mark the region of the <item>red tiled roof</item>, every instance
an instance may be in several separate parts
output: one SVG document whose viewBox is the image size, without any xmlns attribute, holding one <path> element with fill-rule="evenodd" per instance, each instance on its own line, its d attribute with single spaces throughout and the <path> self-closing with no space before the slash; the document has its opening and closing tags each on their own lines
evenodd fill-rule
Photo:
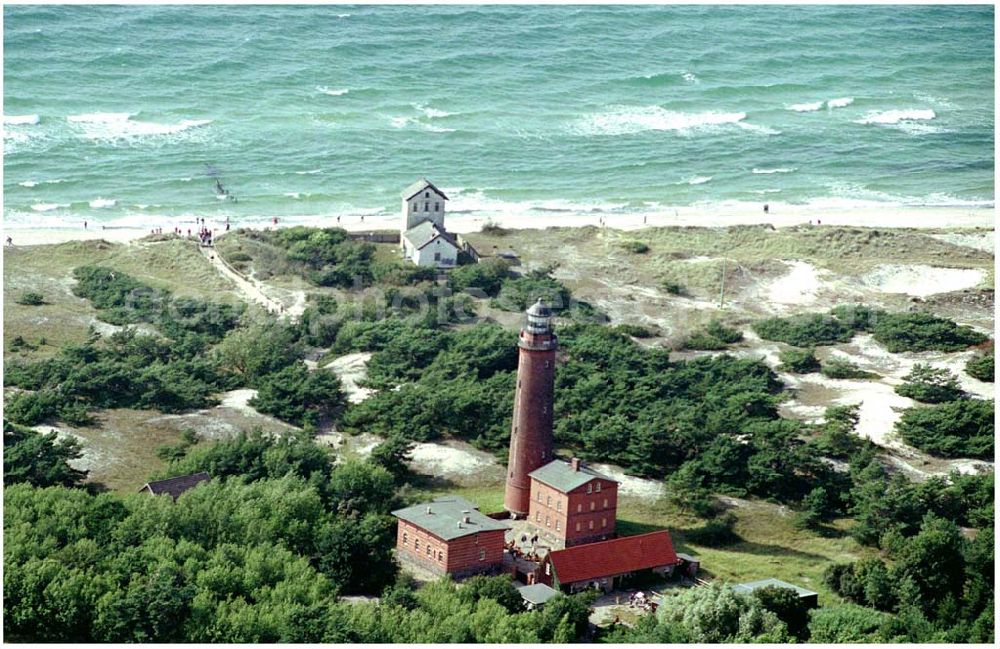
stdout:
<svg viewBox="0 0 1000 649">
<path fill-rule="evenodd" d="M 649 533 L 571 547 L 563 550 L 552 551 L 549 556 L 556 577 L 560 584 L 565 585 L 581 581 L 663 566 L 679 564 L 669 532 L 664 530 Z"/>
</svg>

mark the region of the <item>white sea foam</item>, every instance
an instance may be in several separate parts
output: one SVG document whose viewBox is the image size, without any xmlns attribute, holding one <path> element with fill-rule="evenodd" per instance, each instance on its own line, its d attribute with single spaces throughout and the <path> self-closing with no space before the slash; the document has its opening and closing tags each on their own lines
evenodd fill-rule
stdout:
<svg viewBox="0 0 1000 649">
<path fill-rule="evenodd" d="M 331 89 L 327 86 L 316 86 L 315 88 L 318 92 L 332 96 L 340 96 L 349 93 L 349 88 L 335 89 Z"/>
<path fill-rule="evenodd" d="M 711 176 L 694 176 L 687 180 L 687 184 L 692 185 L 697 185 L 706 183 L 713 179 Z"/>
<path fill-rule="evenodd" d="M 744 130 L 764 135 L 780 135 L 782 131 L 767 126 L 745 122 L 737 122 L 737 126 Z"/>
<path fill-rule="evenodd" d="M 425 124 L 424 127 L 426 131 L 441 133 L 453 132 L 457 129 L 436 126 L 431 124 Z"/>
<path fill-rule="evenodd" d="M 289 197 L 294 199 L 298 199 L 302 196 L 300 192 L 285 192 L 287 193 L 283 193 L 283 196 Z"/>
<path fill-rule="evenodd" d="M 24 181 L 17 184 L 24 187 L 31 188 L 37 186 L 38 183 L 33 181 Z"/>
<path fill-rule="evenodd" d="M 34 125 L 39 124 L 40 120 L 39 115 L 35 114 L 29 115 L 4 115 L 3 122 L 6 125 Z"/>
<path fill-rule="evenodd" d="M 96 209 L 114 207 L 117 203 L 117 201 L 113 199 L 108 199 L 98 198 L 93 200 L 89 201 L 89 207 Z"/>
<path fill-rule="evenodd" d="M 893 125 L 908 121 L 919 120 L 931 120 L 936 117 L 936 113 L 930 109 L 905 109 L 903 110 L 869 111 L 862 118 L 854 121 L 859 124 L 866 124 Z"/>
<path fill-rule="evenodd" d="M 817 102 L 794 104 L 787 107 L 790 110 L 797 112 L 808 112 L 820 110 L 825 102 L 822 101 Z"/>
<path fill-rule="evenodd" d="M 69 207 L 69 204 L 45 203 L 31 205 L 31 209 L 37 212 L 45 212 L 63 208 Z"/>
<path fill-rule="evenodd" d="M 796 170 L 795 168 L 775 168 L 771 169 L 765 168 L 753 168 L 752 171 L 753 174 L 767 174 L 784 173 L 788 173 L 792 172 Z"/>
<path fill-rule="evenodd" d="M 300 175 L 310 175 L 317 174 L 322 172 L 322 169 L 312 169 L 314 170 L 296 171 L 294 172 L 295 174 Z"/>
<path fill-rule="evenodd" d="M 780 188 L 775 188 L 771 189 L 753 190 L 752 189 L 752 193 L 759 194 L 763 194 L 778 193 L 782 191 Z"/>
<path fill-rule="evenodd" d="M 210 124 L 212 120 L 186 120 L 176 123 L 161 123 L 137 121 L 131 119 L 133 115 L 129 113 L 86 113 L 78 115 L 71 115 L 67 117 L 67 121 L 75 125 L 86 139 L 111 141 L 120 140 L 132 140 L 146 137 L 165 136 L 177 134 Z"/>
<path fill-rule="evenodd" d="M 851 97 L 844 97 L 828 100 L 826 103 L 827 108 L 830 109 L 844 107 L 848 106 L 853 103 L 854 99 Z"/>
<path fill-rule="evenodd" d="M 683 72 L 682 76 L 684 80 L 690 83 L 698 83 L 700 82 L 694 73 L 688 72 Z"/>
<path fill-rule="evenodd" d="M 453 115 L 453 113 L 414 103 L 415 104 L 411 104 L 415 109 L 423 113 L 426 117 L 431 119 L 445 117 Z"/>
<path fill-rule="evenodd" d="M 403 128 L 407 126 L 412 120 L 408 117 L 391 117 L 390 120 L 391 125 L 396 128 Z"/>
<path fill-rule="evenodd" d="M 738 124 L 746 118 L 746 113 L 740 112 L 727 113 L 715 111 L 696 113 L 685 113 L 666 110 L 659 106 L 638 107 L 634 106 L 611 106 L 608 111 L 585 116 L 570 127 L 580 135 L 625 135 L 648 131 L 675 131 L 682 132 Z"/>
</svg>

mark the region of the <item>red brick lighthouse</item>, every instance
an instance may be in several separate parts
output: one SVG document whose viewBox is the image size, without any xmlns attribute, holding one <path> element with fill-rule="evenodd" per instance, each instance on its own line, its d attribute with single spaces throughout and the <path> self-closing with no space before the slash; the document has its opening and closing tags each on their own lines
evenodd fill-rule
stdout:
<svg viewBox="0 0 1000 649">
<path fill-rule="evenodd" d="M 552 310 L 539 299 L 527 312 L 526 323 L 519 335 L 519 359 L 504 504 L 504 508 L 516 518 L 526 517 L 529 511 L 530 493 L 530 479 L 528 474 L 553 460 L 553 407 L 555 362 L 557 339 L 552 330 Z"/>
</svg>

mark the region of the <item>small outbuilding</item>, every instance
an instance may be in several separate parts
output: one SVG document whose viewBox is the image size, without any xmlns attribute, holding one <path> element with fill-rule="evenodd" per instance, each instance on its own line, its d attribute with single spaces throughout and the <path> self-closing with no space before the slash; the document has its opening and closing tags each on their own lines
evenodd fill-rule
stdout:
<svg viewBox="0 0 1000 649">
<path fill-rule="evenodd" d="M 806 589 L 774 578 L 770 578 L 761 580 L 733 585 L 732 588 L 737 592 L 748 594 L 760 589 L 770 587 L 787 589 L 795 591 L 798 595 L 801 601 L 805 602 L 808 608 L 814 608 L 818 607 L 818 593 Z"/>
<path fill-rule="evenodd" d="M 517 589 L 522 598 L 525 603 L 528 610 L 532 610 L 543 605 L 560 592 L 545 584 L 539 583 L 529 585 L 523 586 L 518 586 Z"/>
<path fill-rule="evenodd" d="M 139 491 L 139 493 L 146 492 L 155 495 L 168 494 L 175 500 L 183 493 L 198 485 L 211 479 L 207 472 L 200 472 L 198 473 L 184 476 L 180 476 L 158 481 L 153 481 L 145 484 Z"/>
<path fill-rule="evenodd" d="M 664 576 L 669 575 L 680 562 L 675 552 L 669 531 L 664 530 L 645 534 L 619 538 L 607 541 L 584 544 L 550 552 L 540 564 L 538 581 L 564 591 L 573 592 L 593 588 L 608 592 L 620 584 L 622 579 L 644 571 L 650 571 Z"/>
<path fill-rule="evenodd" d="M 452 267 L 458 264 L 458 254 L 461 249 L 460 245 L 454 236 L 444 230 L 442 226 L 428 220 L 424 221 L 401 234 L 401 245 L 403 256 L 415 264 L 421 266 Z"/>
<path fill-rule="evenodd" d="M 470 502 L 458 496 L 445 496 L 434 500 L 393 511 L 398 520 L 396 553 L 399 561 L 410 562 L 436 574 L 447 574 L 457 577 L 478 573 L 491 573 L 501 568 L 504 554 L 504 533 L 510 527 L 507 523 L 485 516 Z"/>
</svg>

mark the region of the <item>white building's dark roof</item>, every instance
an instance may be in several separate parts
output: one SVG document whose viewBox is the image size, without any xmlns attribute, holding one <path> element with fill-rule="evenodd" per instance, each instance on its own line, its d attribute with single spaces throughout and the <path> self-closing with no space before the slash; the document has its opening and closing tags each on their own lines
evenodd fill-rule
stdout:
<svg viewBox="0 0 1000 649">
<path fill-rule="evenodd" d="M 425 178 L 422 178 L 406 187 L 401 193 L 401 197 L 405 200 L 409 200 L 428 187 L 445 200 L 449 200 L 447 196 L 438 188 Z"/>
<path fill-rule="evenodd" d="M 523 600 L 534 605 L 542 605 L 560 592 L 545 584 L 539 583 L 529 585 L 516 587 Z"/>
<path fill-rule="evenodd" d="M 415 249 L 421 249 L 430 243 L 436 238 L 440 237 L 456 248 L 460 248 L 452 236 L 430 220 L 426 220 L 413 227 L 403 233 L 402 237 Z"/>
</svg>

